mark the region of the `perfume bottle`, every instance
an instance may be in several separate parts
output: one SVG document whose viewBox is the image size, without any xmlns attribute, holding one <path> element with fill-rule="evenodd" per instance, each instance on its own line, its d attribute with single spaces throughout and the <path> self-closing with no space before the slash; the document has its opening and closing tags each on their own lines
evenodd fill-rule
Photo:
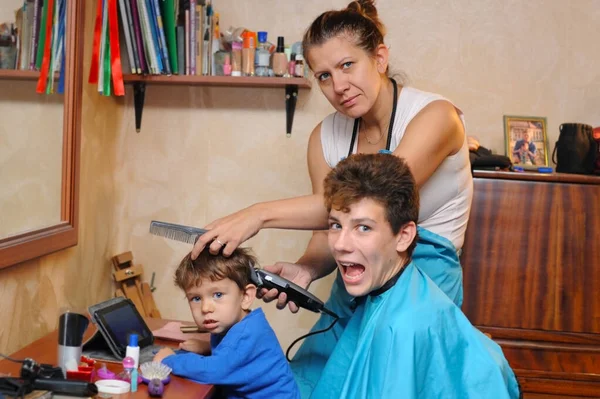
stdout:
<svg viewBox="0 0 600 399">
<path fill-rule="evenodd" d="M 122 363 L 123 367 L 123 371 L 122 372 L 118 374 L 117 379 L 119 379 L 127 382 L 131 382 L 132 374 L 133 371 L 135 367 L 135 360 L 131 357 L 127 356 L 123 359 Z"/>
</svg>

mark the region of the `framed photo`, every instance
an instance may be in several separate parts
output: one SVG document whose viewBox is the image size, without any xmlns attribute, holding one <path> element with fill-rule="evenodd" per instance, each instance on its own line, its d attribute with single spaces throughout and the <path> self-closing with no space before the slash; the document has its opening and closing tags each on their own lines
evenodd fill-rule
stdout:
<svg viewBox="0 0 600 399">
<path fill-rule="evenodd" d="M 505 116 L 504 121 L 505 146 L 506 154 L 512 161 L 516 165 L 527 167 L 548 166 L 548 146 L 546 117 Z"/>
</svg>

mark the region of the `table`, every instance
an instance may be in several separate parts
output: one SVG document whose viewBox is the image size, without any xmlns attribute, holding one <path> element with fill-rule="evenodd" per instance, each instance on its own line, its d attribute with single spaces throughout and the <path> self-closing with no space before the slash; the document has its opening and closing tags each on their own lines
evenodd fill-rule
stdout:
<svg viewBox="0 0 600 399">
<path fill-rule="evenodd" d="M 57 353 L 58 331 L 55 330 L 11 355 L 12 358 L 17 359 L 31 358 L 39 363 L 52 364 L 57 365 Z M 210 398 L 214 392 L 214 387 L 211 385 L 202 385 L 176 376 L 172 376 L 171 382 L 165 386 L 163 399 L 189 398 L 198 399 Z M 19 376 L 21 365 L 7 360 L 0 360 L 0 374 L 9 374 L 12 376 Z M 148 398 L 147 386 L 144 384 L 139 384 L 137 392 L 118 395 L 113 395 L 113 398 L 125 399 Z M 145 318 L 145 320 L 151 330 L 155 330 L 166 324 L 169 320 Z M 158 339 L 156 339 L 155 344 L 173 347 L 177 347 L 177 342 Z M 114 363 L 106 363 L 108 369 L 114 372 L 118 372 L 122 371 L 122 365 Z M 84 336 L 84 340 L 91 336 L 95 331 L 95 327 L 91 322 Z M 206 334 L 206 339 L 209 339 L 208 334 Z"/>
</svg>

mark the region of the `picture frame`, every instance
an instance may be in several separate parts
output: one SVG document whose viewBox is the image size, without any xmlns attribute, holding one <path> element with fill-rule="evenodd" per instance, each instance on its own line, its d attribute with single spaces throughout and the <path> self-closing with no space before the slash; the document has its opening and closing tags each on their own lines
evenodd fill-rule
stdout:
<svg viewBox="0 0 600 399">
<path fill-rule="evenodd" d="M 521 166 L 525 168 L 536 168 L 542 166 L 548 166 L 548 153 L 549 149 L 547 135 L 547 123 L 545 117 L 521 116 L 504 115 L 504 124 L 505 146 L 506 156 L 510 158 L 514 165 Z"/>
</svg>

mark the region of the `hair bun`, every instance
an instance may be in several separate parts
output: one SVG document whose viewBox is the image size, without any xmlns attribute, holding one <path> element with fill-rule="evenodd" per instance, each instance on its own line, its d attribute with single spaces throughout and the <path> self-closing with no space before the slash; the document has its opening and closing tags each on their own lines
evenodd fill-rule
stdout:
<svg viewBox="0 0 600 399">
<path fill-rule="evenodd" d="M 385 29 L 383 24 L 379 19 L 378 13 L 377 9 L 375 5 L 375 0 L 356 0 L 349 3 L 346 9 L 350 11 L 356 12 L 371 20 L 377 27 L 380 31 L 383 37 L 385 34 Z"/>
<path fill-rule="evenodd" d="M 373 0 L 356 0 L 348 3 L 347 9 L 357 12 L 369 18 L 373 18 L 378 19 L 378 13 L 375 5 Z"/>
</svg>

